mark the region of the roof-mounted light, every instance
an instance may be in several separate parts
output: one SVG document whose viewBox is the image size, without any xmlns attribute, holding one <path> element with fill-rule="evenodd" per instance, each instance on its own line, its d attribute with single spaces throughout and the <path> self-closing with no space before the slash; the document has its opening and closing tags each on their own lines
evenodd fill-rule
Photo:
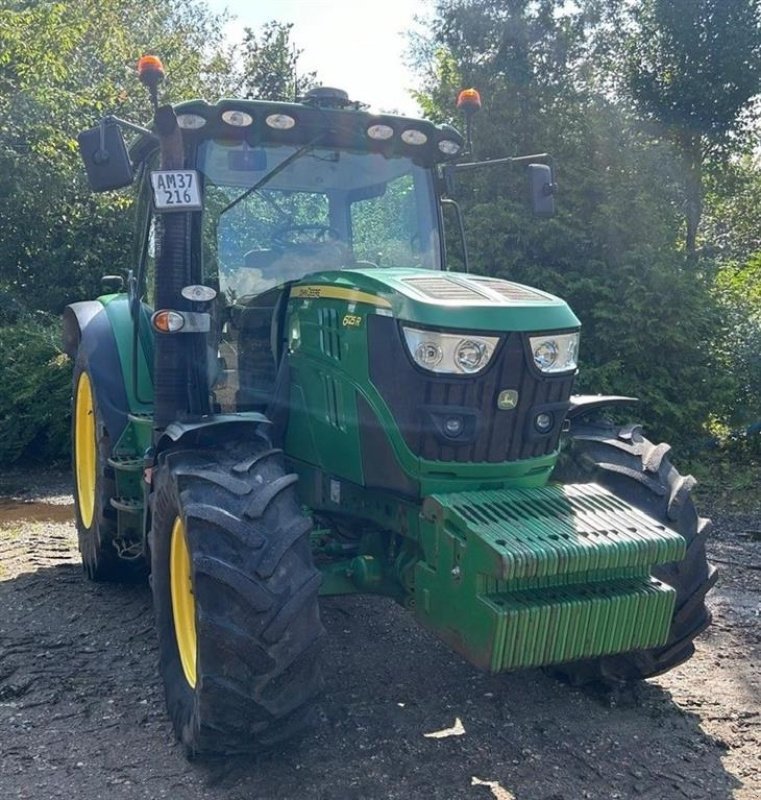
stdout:
<svg viewBox="0 0 761 800">
<path fill-rule="evenodd" d="M 391 126 L 384 124 L 374 124 L 367 128 L 367 136 L 371 139 L 379 141 L 384 141 L 392 138 L 394 134 L 394 130 Z"/>
<path fill-rule="evenodd" d="M 292 116 L 280 113 L 276 113 L 267 116 L 265 120 L 266 124 L 270 127 L 277 130 L 288 130 L 292 128 L 296 125 L 296 120 Z"/>
<path fill-rule="evenodd" d="M 197 114 L 188 113 L 185 113 L 177 115 L 177 123 L 179 127 L 185 130 L 197 130 L 203 127 L 207 121 L 205 117 Z"/>
<path fill-rule="evenodd" d="M 438 149 L 445 155 L 452 156 L 457 154 L 461 150 L 461 145 L 455 141 L 447 139 L 443 139 L 438 142 Z"/>
<path fill-rule="evenodd" d="M 249 127 L 253 122 L 253 116 L 240 110 L 231 109 L 223 112 L 221 115 L 222 120 L 229 125 L 235 127 Z"/>
<path fill-rule="evenodd" d="M 419 130 L 415 129 L 408 129 L 402 132 L 401 137 L 402 141 L 409 145 L 418 146 L 424 145 L 427 141 L 428 138 L 426 134 Z"/>
<path fill-rule="evenodd" d="M 194 302 L 205 303 L 210 302 L 216 298 L 217 294 L 216 290 L 209 286 L 198 284 L 186 285 L 181 290 L 181 296 L 186 299 Z"/>
</svg>

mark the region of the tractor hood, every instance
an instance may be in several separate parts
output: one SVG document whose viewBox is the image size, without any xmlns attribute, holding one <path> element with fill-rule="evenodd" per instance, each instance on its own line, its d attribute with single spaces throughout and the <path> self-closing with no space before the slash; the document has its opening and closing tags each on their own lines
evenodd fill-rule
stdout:
<svg viewBox="0 0 761 800">
<path fill-rule="evenodd" d="M 326 272 L 309 276 L 291 289 L 291 297 L 298 299 L 318 298 L 343 299 L 349 302 L 375 306 L 378 312 L 392 315 L 398 319 L 446 329 L 506 331 L 540 331 L 576 329 L 580 327 L 579 320 L 564 301 L 550 294 L 516 283 L 496 278 L 459 273 L 416 269 L 397 269 L 368 268 Z"/>
</svg>

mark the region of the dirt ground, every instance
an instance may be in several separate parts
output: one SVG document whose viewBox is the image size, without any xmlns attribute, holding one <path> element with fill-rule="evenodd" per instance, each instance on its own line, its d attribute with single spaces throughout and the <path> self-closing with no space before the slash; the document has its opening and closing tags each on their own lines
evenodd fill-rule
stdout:
<svg viewBox="0 0 761 800">
<path fill-rule="evenodd" d="M 537 670 L 497 677 L 481 674 L 422 630 L 394 603 L 376 598 L 325 601 L 323 613 L 329 636 L 324 659 L 327 681 L 320 723 L 311 735 L 286 749 L 258 757 L 188 763 L 172 735 L 159 682 L 149 587 L 97 585 L 83 579 L 78 557 L 67 475 L 6 474 L 0 481 L 0 573 L 0 798 L 47 798 L 215 800 L 288 799 L 353 800 L 456 800 L 711 799 L 760 800 L 761 792 L 761 514 L 712 512 L 716 526 L 709 550 L 723 572 L 710 600 L 716 623 L 700 638 L 696 657 L 671 673 L 615 695 L 591 693 L 563 685 Z M 461 735 L 425 736 L 451 728 Z"/>
</svg>

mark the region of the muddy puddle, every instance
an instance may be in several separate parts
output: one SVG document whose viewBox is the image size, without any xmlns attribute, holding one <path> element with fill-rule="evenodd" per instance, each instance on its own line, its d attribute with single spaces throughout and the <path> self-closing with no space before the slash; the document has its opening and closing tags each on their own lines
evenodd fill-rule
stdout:
<svg viewBox="0 0 761 800">
<path fill-rule="evenodd" d="M 4 526 L 26 522 L 66 523 L 74 521 L 74 507 L 73 503 L 56 504 L 37 501 L 22 502 L 12 499 L 0 498 L 0 526 Z"/>
</svg>

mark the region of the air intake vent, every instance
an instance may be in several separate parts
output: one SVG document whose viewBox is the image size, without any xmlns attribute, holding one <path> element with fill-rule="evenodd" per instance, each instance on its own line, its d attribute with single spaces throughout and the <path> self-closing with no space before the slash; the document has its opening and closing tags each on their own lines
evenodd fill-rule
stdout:
<svg viewBox="0 0 761 800">
<path fill-rule="evenodd" d="M 490 300 L 489 296 L 464 283 L 444 277 L 434 276 L 426 277 L 403 278 L 405 283 L 428 297 L 438 300 L 467 301 L 486 301 Z"/>
<path fill-rule="evenodd" d="M 325 420 L 331 426 L 341 431 L 345 431 L 344 420 L 343 395 L 339 386 L 332 376 L 324 374 L 321 377 L 323 385 L 325 404 Z"/>
<path fill-rule="evenodd" d="M 318 314 L 320 326 L 320 344 L 322 352 L 327 356 L 337 361 L 341 361 L 341 330 L 339 326 L 339 317 L 338 312 L 334 309 L 319 309 Z"/>
<path fill-rule="evenodd" d="M 540 293 L 518 284 L 498 279 L 472 279 L 481 287 L 486 288 L 498 294 L 505 299 L 515 303 L 547 302 L 547 297 Z"/>
</svg>

